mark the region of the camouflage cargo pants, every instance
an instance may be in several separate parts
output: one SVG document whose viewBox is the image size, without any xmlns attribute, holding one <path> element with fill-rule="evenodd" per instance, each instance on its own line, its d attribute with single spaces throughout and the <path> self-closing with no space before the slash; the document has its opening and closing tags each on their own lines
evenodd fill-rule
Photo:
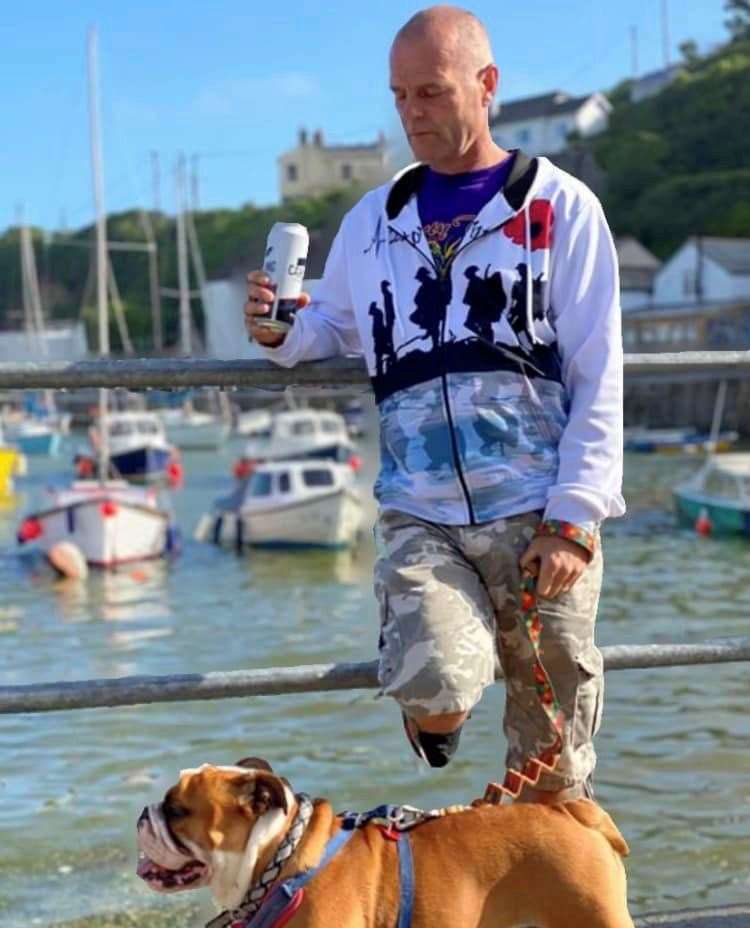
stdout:
<svg viewBox="0 0 750 928">
<path fill-rule="evenodd" d="M 392 510 L 381 511 L 376 526 L 375 590 L 380 606 L 379 679 L 383 693 L 394 697 L 407 715 L 417 720 L 424 716 L 469 711 L 479 700 L 484 688 L 494 681 L 496 656 L 500 661 L 506 683 L 506 700 L 503 726 L 508 746 L 506 765 L 518 769 L 529 756 L 537 755 L 552 742 L 553 732 L 536 694 L 532 673 L 533 650 L 519 618 L 520 557 L 526 549 L 541 518 L 538 513 L 529 513 L 475 526 L 443 526 Z M 603 690 L 603 660 L 594 642 L 594 629 L 602 576 L 602 557 L 599 545 L 595 555 L 571 591 L 552 600 L 539 597 L 538 605 L 543 626 L 541 638 L 542 659 L 567 720 L 563 752 L 554 774 L 543 774 L 539 788 L 553 790 L 585 782 L 596 766 L 592 739 L 600 724 Z"/>
</svg>

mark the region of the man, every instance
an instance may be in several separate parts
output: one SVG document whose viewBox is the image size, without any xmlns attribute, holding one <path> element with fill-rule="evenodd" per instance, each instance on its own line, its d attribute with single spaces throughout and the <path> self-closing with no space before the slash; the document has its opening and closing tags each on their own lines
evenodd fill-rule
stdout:
<svg viewBox="0 0 750 928">
<path fill-rule="evenodd" d="M 390 52 L 391 87 L 405 132 L 419 163 L 367 195 L 348 213 L 332 246 L 316 302 L 300 313 L 286 338 L 257 327 L 273 296 L 261 271 L 248 275 L 247 330 L 282 366 L 352 352 L 364 352 L 380 412 L 382 466 L 375 490 L 380 505 L 375 586 L 381 609 L 379 678 L 384 692 L 398 699 L 410 745 L 429 764 L 442 767 L 456 750 L 462 725 L 493 676 L 496 647 L 506 678 L 507 766 L 517 769 L 549 747 L 554 735 L 535 689 L 533 648 L 519 620 L 522 570 L 537 573 L 543 662 L 566 720 L 561 754 L 554 770 L 523 790 L 523 800 L 549 802 L 587 794 L 595 761 L 592 739 L 600 722 L 603 681 L 601 656 L 593 641 L 602 565 L 597 526 L 605 517 L 622 515 L 622 358 L 617 260 L 600 203 L 586 187 L 545 160 L 503 150 L 491 138 L 487 117 L 499 82 L 486 31 L 472 13 L 441 5 L 416 14 L 397 34 Z M 488 280 L 498 273 L 517 313 L 523 308 L 523 327 L 489 304 L 487 326 L 465 301 L 475 266 Z M 386 282 L 392 287 L 394 361 L 384 373 L 377 371 L 368 310 Z M 431 285 L 434 324 L 425 326 L 424 284 Z M 492 340 L 476 338 L 477 327 L 494 332 Z"/>
</svg>

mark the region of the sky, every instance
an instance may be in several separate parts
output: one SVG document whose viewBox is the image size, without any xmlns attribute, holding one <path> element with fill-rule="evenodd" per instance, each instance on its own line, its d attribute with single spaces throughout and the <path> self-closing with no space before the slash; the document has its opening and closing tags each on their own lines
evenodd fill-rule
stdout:
<svg viewBox="0 0 750 928">
<path fill-rule="evenodd" d="M 394 139 L 399 131 L 388 86 L 387 51 L 395 31 L 425 3 L 379 0 L 373 5 L 339 2 L 227 0 L 76 0 L 62 4 L 57 0 L 5 0 L 0 14 L 2 103 L 0 110 L 0 231 L 17 223 L 20 209 L 28 223 L 48 229 L 77 228 L 92 222 L 94 210 L 89 149 L 86 70 L 87 32 L 94 25 L 98 35 L 106 210 L 112 212 L 134 207 L 175 209 L 175 164 L 181 151 L 197 178 L 199 208 L 237 207 L 249 202 L 264 206 L 278 201 L 277 156 L 295 145 L 299 128 L 321 129 L 328 143 L 372 143 L 381 129 Z M 501 73 L 500 101 L 561 90 L 577 95 L 609 88 L 633 72 L 632 27 L 636 28 L 638 71 L 642 74 L 664 66 L 663 4 L 667 5 L 668 43 L 672 62 L 679 57 L 678 44 L 692 38 L 703 51 L 725 40 L 723 0 L 526 0 L 522 3 L 478 0 L 465 5 L 486 24 Z"/>
</svg>

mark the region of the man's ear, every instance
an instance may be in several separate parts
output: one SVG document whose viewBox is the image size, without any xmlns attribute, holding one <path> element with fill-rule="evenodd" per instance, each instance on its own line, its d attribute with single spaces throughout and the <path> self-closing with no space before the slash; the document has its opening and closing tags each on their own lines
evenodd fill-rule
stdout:
<svg viewBox="0 0 750 928">
<path fill-rule="evenodd" d="M 235 766 L 252 769 L 265 770 L 269 772 L 273 772 L 270 764 L 264 759 L 257 757 L 246 757 L 236 762 Z"/>
<path fill-rule="evenodd" d="M 283 781 L 271 772 L 259 771 L 252 781 L 248 783 L 244 798 L 250 805 L 254 814 L 259 816 L 274 808 L 280 808 L 286 813 L 288 809 L 287 795 Z"/>
</svg>

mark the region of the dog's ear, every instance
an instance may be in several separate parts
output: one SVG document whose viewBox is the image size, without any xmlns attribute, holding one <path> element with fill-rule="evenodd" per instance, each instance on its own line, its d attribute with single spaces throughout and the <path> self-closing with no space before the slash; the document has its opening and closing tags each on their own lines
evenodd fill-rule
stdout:
<svg viewBox="0 0 750 928">
<path fill-rule="evenodd" d="M 271 772 L 260 771 L 247 786 L 245 797 L 255 815 L 259 816 L 274 808 L 280 808 L 286 813 L 288 809 L 287 796 L 283 781 Z"/>
<path fill-rule="evenodd" d="M 269 772 L 273 772 L 270 764 L 264 759 L 257 757 L 246 757 L 236 762 L 235 766 L 253 769 L 265 770 Z"/>
</svg>

